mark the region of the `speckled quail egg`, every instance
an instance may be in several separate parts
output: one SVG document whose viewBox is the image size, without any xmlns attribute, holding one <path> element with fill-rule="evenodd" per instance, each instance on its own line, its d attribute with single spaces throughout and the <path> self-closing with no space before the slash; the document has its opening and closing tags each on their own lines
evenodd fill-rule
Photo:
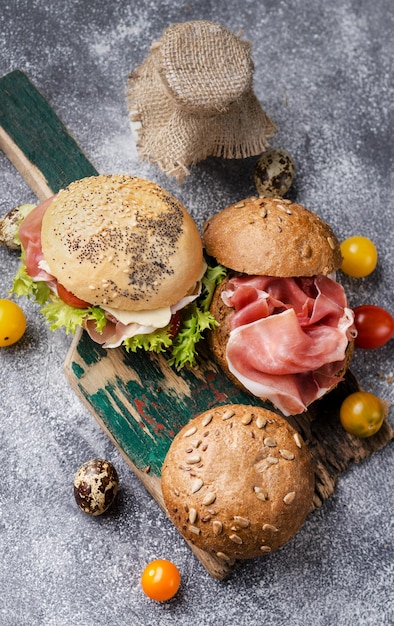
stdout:
<svg viewBox="0 0 394 626">
<path fill-rule="evenodd" d="M 119 483 L 118 475 L 113 465 L 108 461 L 100 459 L 91 459 L 80 466 L 75 475 L 74 480 L 74 497 L 79 508 L 85 513 L 94 516 L 103 514 L 112 504 L 117 494 Z"/>
<path fill-rule="evenodd" d="M 294 174 L 294 164 L 290 155 L 284 149 L 271 149 L 260 156 L 256 164 L 254 174 L 254 182 L 259 195 L 272 197 L 277 196 L 283 196 L 288 190 L 293 182 Z"/>
</svg>

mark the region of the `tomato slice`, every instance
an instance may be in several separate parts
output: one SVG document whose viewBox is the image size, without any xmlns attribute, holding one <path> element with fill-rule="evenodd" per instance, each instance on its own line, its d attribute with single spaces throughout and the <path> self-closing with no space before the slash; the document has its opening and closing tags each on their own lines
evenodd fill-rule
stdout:
<svg viewBox="0 0 394 626">
<path fill-rule="evenodd" d="M 180 311 L 178 311 L 172 315 L 170 321 L 169 325 L 170 323 L 169 334 L 172 341 L 177 335 L 179 331 L 182 324 L 182 317 Z"/>
<path fill-rule="evenodd" d="M 355 325 L 358 333 L 354 343 L 357 348 L 368 349 L 373 349 L 378 348 L 384 345 L 393 337 L 394 331 L 394 318 L 389 312 L 382 308 L 374 305 L 367 304 L 358 306 L 354 308 L 355 320 Z"/>
<path fill-rule="evenodd" d="M 87 302 L 80 299 L 68 290 L 62 285 L 58 283 L 57 287 L 58 291 L 58 296 L 68 305 L 72 307 L 83 309 L 83 308 L 87 308 L 91 306 L 91 304 Z"/>
</svg>

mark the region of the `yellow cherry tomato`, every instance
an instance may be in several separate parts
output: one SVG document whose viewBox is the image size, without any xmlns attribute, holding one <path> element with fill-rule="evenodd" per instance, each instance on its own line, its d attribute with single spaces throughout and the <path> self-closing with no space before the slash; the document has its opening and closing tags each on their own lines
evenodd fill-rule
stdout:
<svg viewBox="0 0 394 626">
<path fill-rule="evenodd" d="M 157 601 L 166 601 L 173 597 L 177 592 L 179 588 L 181 579 L 178 568 L 170 561 L 163 559 L 159 559 L 153 561 L 147 565 L 142 574 L 141 581 L 142 588 L 145 594 L 150 598 Z"/>
<path fill-rule="evenodd" d="M 10 300 L 6 299 L 0 299 L 0 347 L 4 347 L 9 346 L 17 342 L 23 335 L 26 329 L 26 318 L 21 308 L 17 304 Z"/>
<path fill-rule="evenodd" d="M 377 264 L 378 256 L 376 248 L 373 242 L 366 237 L 360 236 L 354 236 L 347 239 L 340 244 L 341 253 L 343 258 L 341 269 L 347 275 L 358 278 L 367 276 L 373 272 Z"/>
<path fill-rule="evenodd" d="M 340 420 L 343 427 L 346 431 L 361 438 L 366 438 L 371 436 L 378 432 L 383 423 L 385 415 L 385 409 L 382 400 L 372 393 L 359 391 L 349 395 L 343 402 L 340 409 Z"/>
</svg>

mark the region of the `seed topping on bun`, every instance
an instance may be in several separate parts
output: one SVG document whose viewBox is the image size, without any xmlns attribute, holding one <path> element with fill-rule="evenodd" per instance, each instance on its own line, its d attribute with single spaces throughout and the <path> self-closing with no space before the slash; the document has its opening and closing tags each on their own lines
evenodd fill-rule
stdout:
<svg viewBox="0 0 394 626">
<path fill-rule="evenodd" d="M 280 277 L 311 276 L 322 274 L 327 275 L 341 267 L 342 260 L 339 243 L 330 226 L 314 213 L 301 205 L 279 197 L 251 197 L 227 207 L 209 219 L 204 226 L 203 239 L 207 253 L 229 269 L 251 275 L 263 275 Z"/>
<path fill-rule="evenodd" d="M 314 473 L 309 450 L 299 434 L 280 415 L 261 407 L 238 405 L 223 405 L 207 411 L 196 417 L 176 435 L 167 454 L 162 470 L 162 491 L 169 514 L 174 524 L 186 539 L 224 560 L 243 559 L 267 554 L 283 545 L 297 532 L 311 509 L 314 489 Z"/>
<path fill-rule="evenodd" d="M 140 178 L 126 175 L 101 175 L 74 182 L 58 194 L 44 214 L 42 228 L 42 247 L 47 267 L 60 283 L 79 298 L 97 305 L 105 304 L 114 308 L 128 310 L 149 310 L 172 305 L 186 295 L 200 277 L 202 265 L 202 248 L 201 239 L 196 225 L 181 203 L 158 185 Z"/>
</svg>

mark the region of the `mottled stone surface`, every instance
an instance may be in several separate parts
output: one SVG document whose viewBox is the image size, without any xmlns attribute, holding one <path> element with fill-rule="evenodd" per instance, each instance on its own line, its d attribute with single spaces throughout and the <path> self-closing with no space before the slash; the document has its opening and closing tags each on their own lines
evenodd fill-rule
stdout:
<svg viewBox="0 0 394 626">
<path fill-rule="evenodd" d="M 61 332 L 50 333 L 33 302 L 23 301 L 29 327 L 21 342 L 0 352 L 0 457 L 3 477 L 0 489 L 0 623 L 4 626 L 97 626 L 204 625 L 221 626 L 225 624 L 314 626 L 385 625 L 393 624 L 392 480 L 394 465 L 390 446 L 341 476 L 335 495 L 319 510 L 312 514 L 294 540 L 273 555 L 243 564 L 226 583 L 215 581 L 208 575 L 92 417 L 67 384 L 61 367 L 72 339 Z M 393 98 L 394 14 L 392 0 L 331 0 L 325 3 L 312 0 L 172 1 L 152 1 L 4 0 L 0 14 L 0 75 L 19 68 L 28 73 L 101 173 L 124 172 L 144 176 L 164 186 L 185 203 L 199 224 L 212 212 L 255 192 L 253 174 L 256 158 L 237 163 L 210 159 L 197 165 L 181 187 L 152 166 L 139 160 L 127 113 L 125 94 L 128 73 L 143 61 L 151 44 L 169 23 L 194 19 L 211 19 L 243 33 L 253 46 L 255 92 L 279 130 L 271 144 L 288 150 L 294 160 L 297 174 L 288 196 L 322 215 L 341 239 L 354 234 L 370 235 L 379 249 L 379 264 L 374 274 L 364 280 L 341 277 L 353 306 L 367 302 L 391 308 L 393 288 Z M 89 458 L 107 458 L 118 470 L 120 487 L 114 507 L 100 517 L 85 516 L 74 503 L 73 478 L 78 467 Z M 363 386 L 393 403 L 393 342 L 378 351 L 357 351 L 352 368 Z M 155 604 L 142 594 L 139 578 L 148 560 L 167 557 L 177 563 L 182 575 L 181 591 L 169 604 Z M 36 200 L 7 158 L 0 154 L 0 214 L 19 204 Z M 0 249 L 0 297 L 6 297 L 18 264 L 17 252 Z"/>
</svg>

